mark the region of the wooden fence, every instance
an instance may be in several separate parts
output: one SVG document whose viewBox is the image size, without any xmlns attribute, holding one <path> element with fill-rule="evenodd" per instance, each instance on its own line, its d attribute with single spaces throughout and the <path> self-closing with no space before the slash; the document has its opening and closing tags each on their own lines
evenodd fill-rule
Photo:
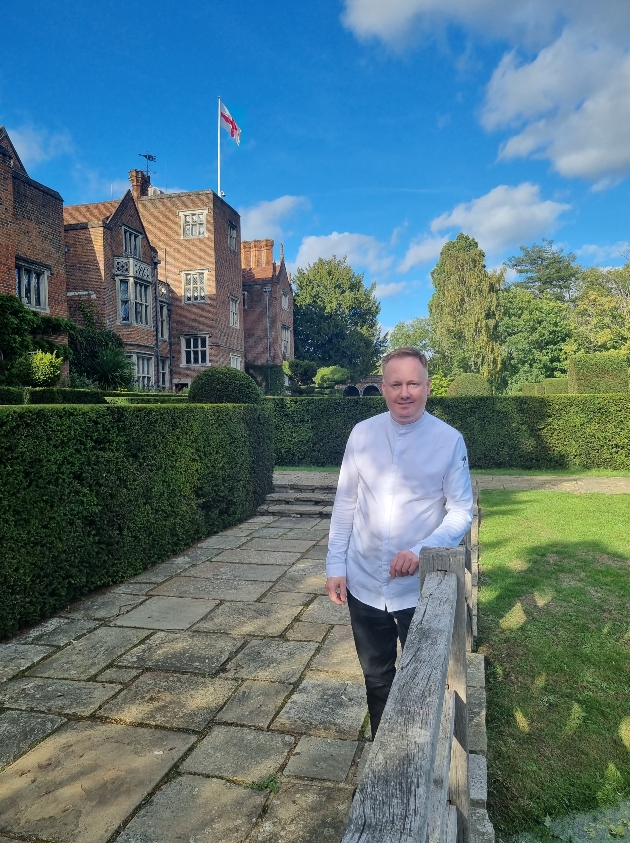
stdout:
<svg viewBox="0 0 630 843">
<path fill-rule="evenodd" d="M 384 713 L 351 807 L 342 843 L 469 843 L 468 726 L 466 691 L 466 651 L 472 646 L 472 588 L 469 533 L 463 547 L 452 549 L 422 549 L 420 561 L 421 595 Z"/>
</svg>

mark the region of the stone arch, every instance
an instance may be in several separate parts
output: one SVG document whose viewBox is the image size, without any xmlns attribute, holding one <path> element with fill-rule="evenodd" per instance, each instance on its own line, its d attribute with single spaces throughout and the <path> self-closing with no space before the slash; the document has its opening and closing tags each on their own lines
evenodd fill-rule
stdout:
<svg viewBox="0 0 630 843">
<path fill-rule="evenodd" d="M 381 392 L 378 387 L 374 384 L 368 384 L 363 390 L 363 397 L 377 396 L 381 396 Z"/>
<path fill-rule="evenodd" d="M 347 397 L 359 397 L 360 393 L 359 389 L 353 385 L 349 385 L 343 390 L 343 395 Z"/>
</svg>

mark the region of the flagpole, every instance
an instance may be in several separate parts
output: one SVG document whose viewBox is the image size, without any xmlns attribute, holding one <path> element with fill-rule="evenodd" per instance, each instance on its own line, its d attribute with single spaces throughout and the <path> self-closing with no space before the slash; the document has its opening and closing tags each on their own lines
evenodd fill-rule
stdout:
<svg viewBox="0 0 630 843">
<path fill-rule="evenodd" d="M 218 100 L 218 135 L 217 139 L 218 143 L 218 153 L 217 166 L 218 170 L 217 175 L 217 180 L 218 186 L 217 193 L 220 198 L 221 194 L 221 165 L 220 161 L 221 121 L 221 101 L 219 95 Z"/>
</svg>

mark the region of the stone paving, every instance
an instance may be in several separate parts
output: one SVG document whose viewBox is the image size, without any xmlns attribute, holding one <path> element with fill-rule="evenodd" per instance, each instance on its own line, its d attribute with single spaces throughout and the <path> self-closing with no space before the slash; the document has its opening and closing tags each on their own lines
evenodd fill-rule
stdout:
<svg viewBox="0 0 630 843">
<path fill-rule="evenodd" d="M 318 518 L 257 516 L 118 586 L 93 595 L 0 646 L 0 840 L 32 840 L 63 843 L 338 843 L 343 831 L 363 749 L 368 745 L 366 703 L 362 677 L 352 642 L 347 609 L 334 606 L 325 595 L 325 555 L 329 522 Z"/>
</svg>

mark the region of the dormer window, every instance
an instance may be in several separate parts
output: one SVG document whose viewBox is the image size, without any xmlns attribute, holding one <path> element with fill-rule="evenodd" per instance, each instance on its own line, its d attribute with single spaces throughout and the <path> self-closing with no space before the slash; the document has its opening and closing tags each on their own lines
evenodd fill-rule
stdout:
<svg viewBox="0 0 630 843">
<path fill-rule="evenodd" d="M 140 259 L 142 258 L 142 254 L 141 245 L 142 235 L 130 229 L 123 228 L 123 236 L 124 254 L 128 256 Z"/>
</svg>

